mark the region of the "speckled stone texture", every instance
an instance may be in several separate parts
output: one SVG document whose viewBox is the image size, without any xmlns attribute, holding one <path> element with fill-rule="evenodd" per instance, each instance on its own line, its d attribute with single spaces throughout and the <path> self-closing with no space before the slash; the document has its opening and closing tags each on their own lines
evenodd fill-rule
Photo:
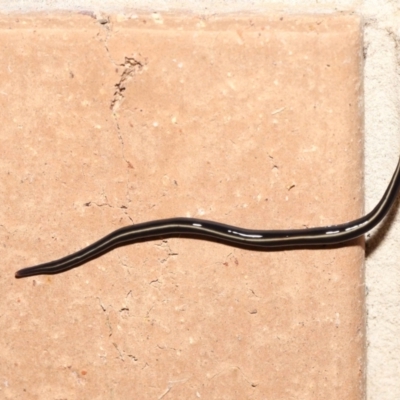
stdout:
<svg viewBox="0 0 400 400">
<path fill-rule="evenodd" d="M 0 307 L 0 397 L 7 399 L 319 399 L 363 399 L 364 389 L 364 320 L 363 241 L 356 241 L 344 247 L 256 252 L 198 240 L 174 238 L 147 242 L 120 248 L 68 273 L 15 280 L 14 273 L 17 269 L 62 257 L 127 224 L 177 216 L 193 216 L 251 228 L 299 228 L 342 223 L 363 214 L 362 169 L 362 40 L 358 16 L 230 15 L 209 18 L 156 14 L 96 19 L 92 15 L 4 16 L 0 19 L 0 104 L 1 132 L 0 185 L 1 300 Z"/>
</svg>

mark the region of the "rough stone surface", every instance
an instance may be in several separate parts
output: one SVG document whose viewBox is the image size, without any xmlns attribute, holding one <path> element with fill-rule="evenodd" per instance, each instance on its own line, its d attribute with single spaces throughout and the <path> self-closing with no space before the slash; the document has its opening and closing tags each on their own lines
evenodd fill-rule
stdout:
<svg viewBox="0 0 400 400">
<path fill-rule="evenodd" d="M 341 223 L 362 214 L 362 165 L 361 38 L 359 17 L 343 15 L 317 16 L 231 16 L 203 18 L 192 16 L 141 15 L 135 19 L 116 18 L 97 20 L 90 15 L 63 15 L 53 16 L 13 16 L 1 18 L 0 99 L 2 125 L 0 171 L 0 231 L 2 247 L 1 358 L 1 397 L 15 399 L 194 398 L 217 399 L 362 399 L 364 388 L 364 317 L 363 244 L 360 240 L 342 248 L 264 252 L 248 251 L 208 242 L 178 238 L 137 244 L 114 251 L 79 268 L 60 275 L 14 280 L 15 269 L 59 258 L 90 243 L 113 230 L 132 223 L 175 216 L 193 216 L 253 228 L 299 228 Z"/>
</svg>

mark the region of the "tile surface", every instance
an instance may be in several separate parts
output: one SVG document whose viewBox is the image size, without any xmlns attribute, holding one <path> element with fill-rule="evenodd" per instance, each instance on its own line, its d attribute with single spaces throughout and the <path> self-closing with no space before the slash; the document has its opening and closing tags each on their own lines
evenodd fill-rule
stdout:
<svg viewBox="0 0 400 400">
<path fill-rule="evenodd" d="M 2 112 L 0 208 L 2 254 L 1 350 L 2 397 L 15 399 L 192 398 L 221 399 L 361 399 L 363 395 L 364 337 L 363 245 L 361 240 L 340 248 L 255 252 L 197 240 L 172 238 L 120 248 L 77 269 L 58 275 L 14 280 L 16 269 L 62 257 L 127 224 L 175 216 L 192 216 L 257 229 L 300 228 L 341 223 L 362 215 L 362 46 L 359 17 L 342 15 L 297 16 L 273 15 L 263 17 L 233 15 L 209 18 L 152 14 L 133 19 L 114 18 L 99 22 L 89 15 L 13 16 L 0 19 L 0 103 Z"/>
</svg>

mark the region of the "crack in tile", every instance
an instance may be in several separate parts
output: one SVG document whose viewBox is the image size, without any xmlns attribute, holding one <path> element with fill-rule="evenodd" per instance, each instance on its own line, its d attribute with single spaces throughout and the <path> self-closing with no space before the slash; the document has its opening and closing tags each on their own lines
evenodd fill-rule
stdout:
<svg viewBox="0 0 400 400">
<path fill-rule="evenodd" d="M 129 80 L 135 75 L 141 72 L 143 68 L 144 63 L 132 56 L 125 56 L 125 62 L 116 66 L 124 68 L 120 76 L 119 82 L 114 85 L 115 89 L 114 95 L 110 105 L 110 109 L 112 110 L 114 115 L 121 105 L 124 99 L 124 93 L 126 89 L 126 85 Z"/>
<path fill-rule="evenodd" d="M 123 63 L 116 63 L 111 57 L 107 42 L 110 36 L 111 26 L 108 30 L 105 40 L 104 38 L 104 45 L 107 53 L 112 64 L 116 67 L 117 71 L 122 67 L 122 72 L 120 75 L 119 81 L 114 85 L 114 93 L 110 103 L 110 107 L 117 131 L 118 137 L 121 147 L 122 157 L 126 164 L 128 169 L 132 169 L 134 168 L 131 162 L 126 158 L 124 148 L 124 141 L 119 122 L 119 116 L 117 112 L 123 102 L 125 97 L 124 93 L 127 87 L 127 83 L 137 74 L 140 73 L 147 62 L 139 60 L 136 56 L 131 55 L 129 56 L 125 56 Z M 129 179 L 127 179 L 126 197 L 129 204 L 131 201 L 130 196 Z M 133 224 L 133 220 L 126 211 L 125 213 Z M 128 178 L 129 171 L 128 170 L 127 176 Z"/>
</svg>

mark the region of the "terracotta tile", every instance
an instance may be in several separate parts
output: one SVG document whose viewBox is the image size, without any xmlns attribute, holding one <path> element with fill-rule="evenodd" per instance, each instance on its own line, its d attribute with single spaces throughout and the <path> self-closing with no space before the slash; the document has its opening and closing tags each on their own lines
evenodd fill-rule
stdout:
<svg viewBox="0 0 400 400">
<path fill-rule="evenodd" d="M 13 280 L 16 269 L 62 257 L 127 224 L 175 216 L 193 216 L 253 228 L 275 229 L 308 227 L 341 223 L 362 214 L 362 43 L 359 17 L 344 15 L 295 16 L 291 15 L 210 17 L 151 15 L 101 24 L 87 15 L 63 15 L 53 16 L 10 16 L 0 18 L 0 99 L 2 128 L 0 205 L 2 255 L 1 356 L 2 397 L 7 398 L 102 399 L 106 398 L 301 399 L 359 399 L 363 398 L 364 338 L 363 245 L 361 241 L 341 248 L 263 252 L 248 251 L 204 241 L 175 238 L 132 245 L 114 251 L 79 268 L 60 275 Z"/>
</svg>

